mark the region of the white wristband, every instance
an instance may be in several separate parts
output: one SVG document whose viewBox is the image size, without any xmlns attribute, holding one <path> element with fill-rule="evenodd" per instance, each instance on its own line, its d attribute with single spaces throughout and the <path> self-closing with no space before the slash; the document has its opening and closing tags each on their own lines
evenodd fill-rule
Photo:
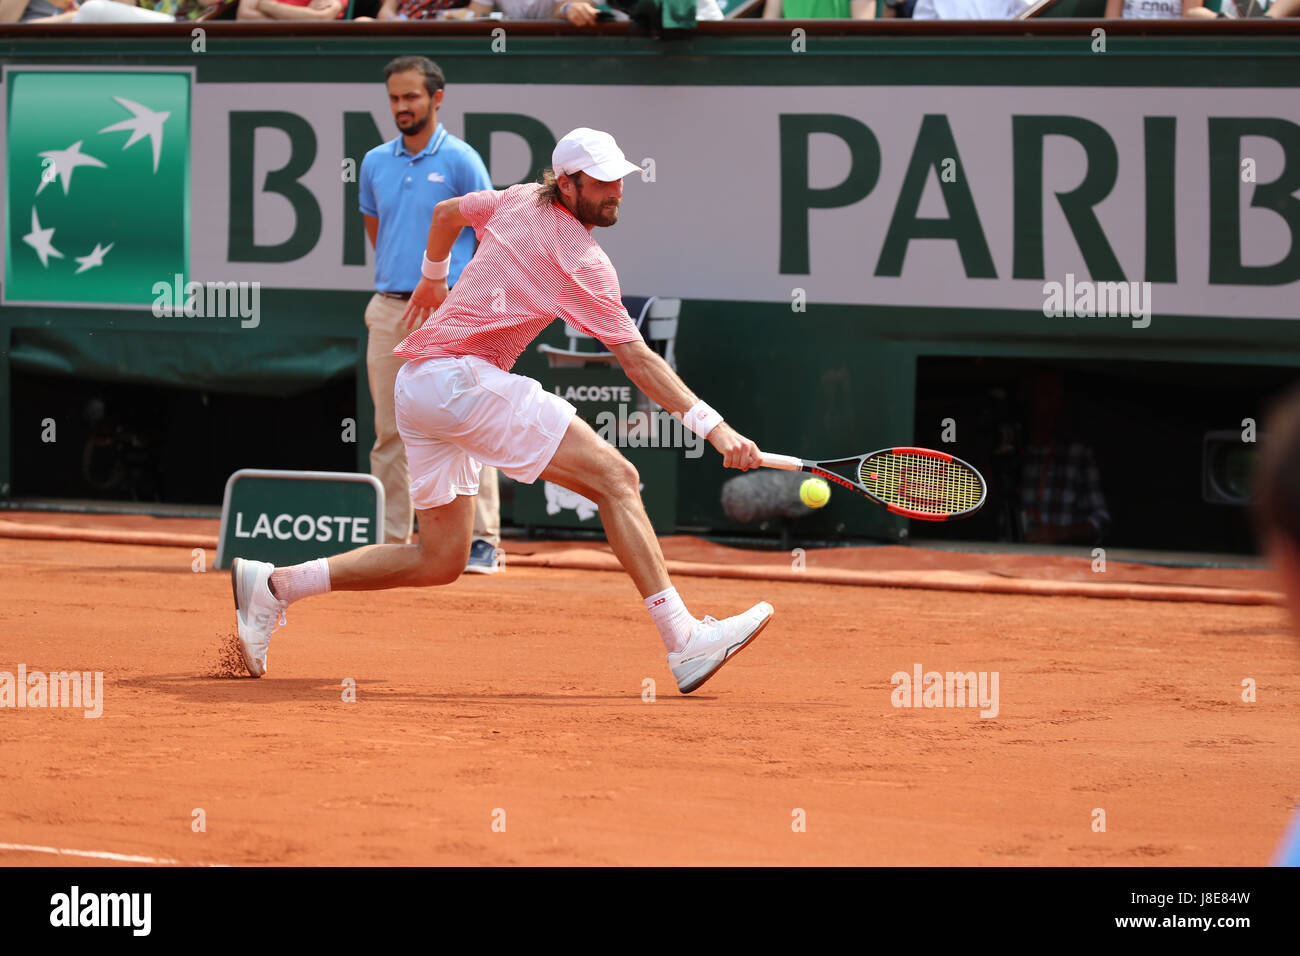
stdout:
<svg viewBox="0 0 1300 956">
<path fill-rule="evenodd" d="M 683 425 L 701 437 L 706 439 L 712 430 L 723 420 L 721 415 L 701 400 L 684 413 L 682 419 Z"/>
<path fill-rule="evenodd" d="M 427 253 L 422 255 L 422 261 L 421 272 L 424 277 L 431 280 L 438 280 L 445 279 L 449 273 L 450 259 L 450 255 L 446 258 L 437 262 L 432 261 L 428 258 Z"/>
</svg>

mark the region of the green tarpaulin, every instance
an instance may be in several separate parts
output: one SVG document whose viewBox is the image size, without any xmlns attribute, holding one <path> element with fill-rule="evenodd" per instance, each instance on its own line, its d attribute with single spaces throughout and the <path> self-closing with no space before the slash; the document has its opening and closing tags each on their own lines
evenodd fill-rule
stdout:
<svg viewBox="0 0 1300 956">
<path fill-rule="evenodd" d="M 11 369 L 25 372 L 102 381 L 124 381 L 237 393 L 276 396 L 294 395 L 355 371 L 359 360 L 357 339 L 266 334 L 250 330 L 247 335 L 214 334 L 168 335 L 139 331 L 39 328 L 17 328 L 12 331 Z"/>
</svg>

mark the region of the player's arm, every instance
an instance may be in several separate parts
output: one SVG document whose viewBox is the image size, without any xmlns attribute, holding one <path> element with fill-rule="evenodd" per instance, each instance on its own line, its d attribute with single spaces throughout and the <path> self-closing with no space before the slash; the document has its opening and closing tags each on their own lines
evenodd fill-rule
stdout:
<svg viewBox="0 0 1300 956">
<path fill-rule="evenodd" d="M 378 217 L 363 214 L 366 232 L 371 242 L 372 248 L 377 248 Z"/>
<path fill-rule="evenodd" d="M 557 2 L 553 10 L 553 18 L 567 20 L 574 25 L 581 26 L 587 26 L 594 25 L 597 21 L 597 9 L 590 3 L 580 0 L 562 0 L 562 2 Z"/>
<path fill-rule="evenodd" d="M 671 414 L 680 418 L 699 401 L 668 363 L 642 340 L 610 346 L 610 350 L 631 381 L 652 400 Z M 708 433 L 708 440 L 723 456 L 725 466 L 745 470 L 761 466 L 760 452 L 756 444 L 738 433 L 723 420 Z"/>
<path fill-rule="evenodd" d="M 460 212 L 460 196 L 439 202 L 435 207 L 425 251 L 426 258 L 432 263 L 441 263 L 445 260 L 449 260 L 452 247 L 463 229 L 473 224 Z M 435 280 L 423 276 L 413 293 L 403 318 L 405 327 L 409 330 L 424 322 L 442 303 L 449 294 L 445 274 L 443 278 Z"/>
</svg>

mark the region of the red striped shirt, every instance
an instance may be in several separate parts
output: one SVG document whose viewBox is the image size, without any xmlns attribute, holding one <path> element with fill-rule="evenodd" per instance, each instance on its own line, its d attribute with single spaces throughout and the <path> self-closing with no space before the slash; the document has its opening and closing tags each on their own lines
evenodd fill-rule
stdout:
<svg viewBox="0 0 1300 956">
<path fill-rule="evenodd" d="M 473 226 L 480 245 L 445 301 L 433 315 L 393 351 L 409 360 L 437 357 L 478 356 L 509 372 L 522 351 L 557 317 L 609 347 L 642 339 L 622 303 L 618 277 L 611 261 L 585 227 L 567 209 L 553 202 L 538 206 L 536 196 L 539 184 L 515 185 L 503 191 L 479 191 L 460 196 L 460 212 Z"/>
</svg>

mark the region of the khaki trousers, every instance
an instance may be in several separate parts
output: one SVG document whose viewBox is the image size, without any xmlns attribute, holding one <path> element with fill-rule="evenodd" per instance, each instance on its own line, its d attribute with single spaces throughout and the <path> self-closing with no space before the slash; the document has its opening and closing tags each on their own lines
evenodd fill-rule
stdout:
<svg viewBox="0 0 1300 956">
<path fill-rule="evenodd" d="M 387 298 L 376 293 L 367 306 L 364 317 L 368 331 L 367 364 L 370 391 L 375 410 L 376 440 L 370 454 L 371 472 L 384 487 L 386 500 L 385 541 L 401 543 L 408 541 L 412 530 L 413 508 L 410 497 L 410 479 L 405 450 L 395 423 L 394 392 L 396 375 L 405 360 L 392 352 L 409 333 L 400 320 L 408 305 L 407 300 Z M 497 469 L 485 465 L 480 475 L 480 490 L 476 500 L 473 537 L 499 546 L 500 538 L 499 493 Z"/>
<path fill-rule="evenodd" d="M 476 502 L 473 538 L 487 541 L 495 547 L 500 546 L 500 515 L 498 477 L 498 469 L 485 465 L 480 472 L 480 487 Z"/>
</svg>

